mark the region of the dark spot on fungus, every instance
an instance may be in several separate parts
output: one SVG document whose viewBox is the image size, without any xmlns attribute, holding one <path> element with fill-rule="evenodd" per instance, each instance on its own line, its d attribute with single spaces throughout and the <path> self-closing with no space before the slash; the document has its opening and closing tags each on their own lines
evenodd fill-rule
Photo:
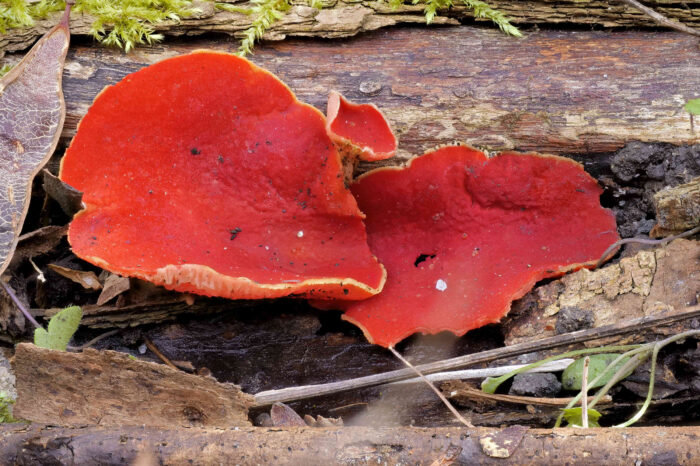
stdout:
<svg viewBox="0 0 700 466">
<path fill-rule="evenodd" d="M 191 149 L 190 152 L 193 155 L 197 155 L 201 154 L 201 151 L 195 147 Z"/>
<path fill-rule="evenodd" d="M 237 235 L 242 231 L 241 228 L 237 227 L 229 231 L 230 235 L 230 240 L 232 240 L 236 239 Z"/>
<path fill-rule="evenodd" d="M 224 159 L 223 155 L 219 154 L 217 157 L 218 162 L 220 163 L 224 163 Z"/>
</svg>

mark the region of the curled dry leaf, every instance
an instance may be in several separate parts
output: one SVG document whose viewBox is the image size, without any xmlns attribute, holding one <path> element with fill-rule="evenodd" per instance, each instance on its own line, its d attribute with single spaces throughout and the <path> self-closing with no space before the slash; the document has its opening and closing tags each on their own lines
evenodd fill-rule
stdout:
<svg viewBox="0 0 700 466">
<path fill-rule="evenodd" d="M 102 289 L 102 285 L 93 271 L 85 271 L 72 269 L 54 264 L 49 264 L 48 267 L 58 274 L 72 281 L 81 285 L 86 289 L 91 290 L 98 290 Z"/>
<path fill-rule="evenodd" d="M 97 300 L 97 305 L 100 306 L 106 303 L 117 296 L 130 289 L 130 282 L 129 278 L 120 276 L 115 274 L 109 274 L 109 276 L 105 279 L 103 288 Z"/>
<path fill-rule="evenodd" d="M 49 158 L 56 147 L 65 120 L 65 108 L 61 84 L 63 66 L 69 43 L 68 6 L 61 23 L 49 31 L 9 73 L 4 76 L 0 82 L 0 178 L 0 274 L 5 270 L 17 245 L 17 241 L 28 207 L 33 178 Z"/>
</svg>

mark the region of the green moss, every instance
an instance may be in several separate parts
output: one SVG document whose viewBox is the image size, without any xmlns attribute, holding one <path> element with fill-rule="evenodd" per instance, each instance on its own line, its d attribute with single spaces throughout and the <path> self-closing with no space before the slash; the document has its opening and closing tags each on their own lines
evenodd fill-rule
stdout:
<svg viewBox="0 0 700 466">
<path fill-rule="evenodd" d="M 9 423 L 14 423 L 19 421 L 13 417 L 12 412 L 12 405 L 14 404 L 14 400 L 4 391 L 0 391 L 0 424 Z"/>
<path fill-rule="evenodd" d="M 198 9 L 192 8 L 192 0 L 75 0 L 74 11 L 86 13 L 96 18 L 91 27 L 91 35 L 104 45 L 120 47 L 127 51 L 139 44 L 149 44 L 164 39 L 162 35 L 155 32 L 155 25 L 166 20 L 178 20 L 196 13 Z M 249 8 L 223 3 L 214 3 L 218 9 L 251 15 L 253 19 L 250 27 L 244 31 L 239 51 L 240 56 L 251 53 L 253 46 L 273 24 L 282 19 L 291 7 L 291 0 L 250 0 Z M 5 33 L 8 29 L 32 26 L 36 20 L 44 18 L 50 13 L 63 10 L 65 6 L 64 0 L 41 0 L 37 2 L 29 3 L 25 0 L 0 0 L 0 33 Z M 456 0 L 461 4 L 471 9 L 476 18 L 490 19 L 505 33 L 520 37 L 520 31 L 500 12 L 491 8 L 486 2 L 478 0 Z M 454 4 L 454 0 L 412 0 L 413 4 L 423 4 L 427 24 L 432 22 L 440 10 L 449 10 Z M 403 0 L 383 0 L 396 10 L 403 5 Z M 312 8 L 322 9 L 322 0 L 307 0 Z"/>
<path fill-rule="evenodd" d="M 163 39 L 163 35 L 155 33 L 154 25 L 167 20 L 178 20 L 196 13 L 190 0 L 76 0 L 73 10 L 77 12 L 83 12 L 96 18 L 91 27 L 91 34 L 103 44 L 123 48 L 127 51 L 139 44 L 152 43 Z M 44 18 L 52 12 L 63 11 L 66 2 L 57 0 L 43 0 L 30 4 L 23 0 L 0 0 L 0 33 L 12 28 L 32 26 L 36 20 Z"/>
</svg>

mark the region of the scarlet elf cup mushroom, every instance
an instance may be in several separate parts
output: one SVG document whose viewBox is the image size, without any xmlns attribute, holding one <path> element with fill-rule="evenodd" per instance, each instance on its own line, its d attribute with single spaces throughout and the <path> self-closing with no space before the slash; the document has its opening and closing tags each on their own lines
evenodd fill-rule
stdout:
<svg viewBox="0 0 700 466">
<path fill-rule="evenodd" d="M 559 275 L 584 267 L 592 267 L 608 247 L 619 239 L 613 213 L 599 205 L 599 197 L 602 191 L 595 180 L 576 162 L 566 158 L 536 154 L 503 153 L 489 159 L 483 152 L 464 146 L 452 146 L 433 151 L 412 160 L 409 166 L 378 168 L 359 177 L 350 187 L 364 213 L 370 248 L 388 270 L 387 283 L 382 293 L 363 301 L 336 303 L 345 313 L 344 318 L 362 328 L 369 341 L 388 347 L 417 332 L 432 333 L 448 330 L 458 335 L 490 323 L 498 322 L 510 309 L 511 302 L 527 293 L 538 280 Z M 317 303 L 328 309 L 328 303 Z"/>
<path fill-rule="evenodd" d="M 382 289 L 386 273 L 368 248 L 361 214 L 351 193 L 344 187 L 340 157 L 325 130 L 325 119 L 319 111 L 298 101 L 288 87 L 270 73 L 241 58 L 223 53 L 199 52 L 162 61 L 125 77 L 121 82 L 102 91 L 82 121 L 61 165 L 61 179 L 82 192 L 86 208 L 76 215 L 70 227 L 69 240 L 74 252 L 85 260 L 119 274 L 141 278 L 180 291 L 239 299 L 277 297 L 290 295 L 321 298 L 363 299 Z"/>
</svg>

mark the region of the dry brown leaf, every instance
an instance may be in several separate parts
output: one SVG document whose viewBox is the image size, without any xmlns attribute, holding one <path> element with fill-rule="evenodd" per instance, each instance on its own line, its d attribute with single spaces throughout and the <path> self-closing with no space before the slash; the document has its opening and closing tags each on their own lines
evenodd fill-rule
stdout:
<svg viewBox="0 0 700 466">
<path fill-rule="evenodd" d="M 130 282 L 129 278 L 120 276 L 115 274 L 109 274 L 107 278 L 105 279 L 103 288 L 97 300 L 97 305 L 100 306 L 106 303 L 115 297 L 130 289 Z"/>
<path fill-rule="evenodd" d="M 48 196 L 57 202 L 65 214 L 71 217 L 82 209 L 82 193 L 69 185 L 65 183 L 46 169 L 45 168 L 42 172 L 44 190 Z"/>
<path fill-rule="evenodd" d="M 65 118 L 65 107 L 61 84 L 63 65 L 69 43 L 69 6 L 63 19 L 40 40 L 17 65 L 0 80 L 0 273 L 5 272 L 17 244 L 17 240 L 28 208 L 33 178 L 53 153 L 57 144 Z"/>
<path fill-rule="evenodd" d="M 54 264 L 49 264 L 48 267 L 56 273 L 81 285 L 86 289 L 93 290 L 98 290 L 102 289 L 102 285 L 93 271 L 84 271 L 72 269 Z"/>
</svg>

